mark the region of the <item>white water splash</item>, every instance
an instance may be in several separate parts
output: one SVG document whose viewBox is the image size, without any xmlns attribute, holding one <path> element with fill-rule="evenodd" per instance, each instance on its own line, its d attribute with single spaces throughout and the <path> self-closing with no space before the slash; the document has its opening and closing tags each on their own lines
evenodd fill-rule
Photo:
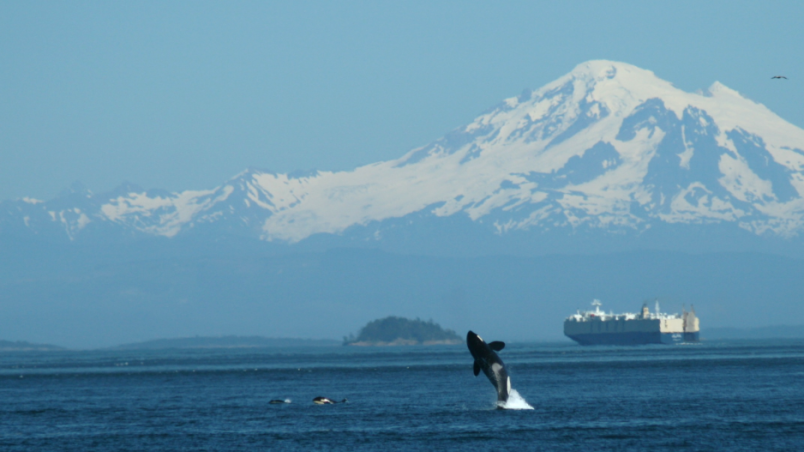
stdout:
<svg viewBox="0 0 804 452">
<path fill-rule="evenodd" d="M 508 400 L 503 404 L 500 405 L 500 408 L 510 410 L 532 410 L 534 409 L 515 389 L 511 389 Z"/>
</svg>

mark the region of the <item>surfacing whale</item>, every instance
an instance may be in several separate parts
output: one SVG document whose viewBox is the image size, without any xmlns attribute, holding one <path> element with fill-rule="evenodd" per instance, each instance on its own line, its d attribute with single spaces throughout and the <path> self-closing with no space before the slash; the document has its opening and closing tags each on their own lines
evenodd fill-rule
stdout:
<svg viewBox="0 0 804 452">
<path fill-rule="evenodd" d="M 314 398 L 313 401 L 314 404 L 322 405 L 340 403 L 346 403 L 348 399 L 344 398 L 342 401 L 338 402 L 328 398 L 319 396 Z"/>
</svg>

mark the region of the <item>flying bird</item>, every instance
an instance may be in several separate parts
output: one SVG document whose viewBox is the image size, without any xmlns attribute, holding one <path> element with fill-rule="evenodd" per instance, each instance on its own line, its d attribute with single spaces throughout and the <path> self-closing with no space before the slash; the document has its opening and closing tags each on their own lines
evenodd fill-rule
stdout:
<svg viewBox="0 0 804 452">
<path fill-rule="evenodd" d="M 773 76 L 772 79 L 787 79 L 787 77 L 786 76 L 776 75 L 778 76 Z"/>
</svg>

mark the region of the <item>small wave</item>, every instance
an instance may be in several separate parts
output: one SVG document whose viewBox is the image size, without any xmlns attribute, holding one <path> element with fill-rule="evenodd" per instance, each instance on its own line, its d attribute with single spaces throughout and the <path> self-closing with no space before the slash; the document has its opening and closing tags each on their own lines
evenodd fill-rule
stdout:
<svg viewBox="0 0 804 452">
<path fill-rule="evenodd" d="M 504 404 L 500 405 L 500 408 L 511 410 L 532 410 L 534 409 L 515 389 L 511 389 L 508 400 Z"/>
</svg>

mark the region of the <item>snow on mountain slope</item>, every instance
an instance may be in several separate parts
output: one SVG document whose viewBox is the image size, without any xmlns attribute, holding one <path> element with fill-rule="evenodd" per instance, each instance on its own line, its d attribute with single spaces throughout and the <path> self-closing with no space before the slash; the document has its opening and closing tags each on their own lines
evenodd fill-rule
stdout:
<svg viewBox="0 0 804 452">
<path fill-rule="evenodd" d="M 667 222 L 744 221 L 743 227 L 760 232 L 767 230 L 789 235 L 801 227 L 804 131 L 785 122 L 764 107 L 743 98 L 716 82 L 709 96 L 686 93 L 655 77 L 652 73 L 620 62 L 594 61 L 579 65 L 573 72 L 535 92 L 510 99 L 463 128 L 396 161 L 366 166 L 349 173 L 322 174 L 316 189 L 291 209 L 275 213 L 265 222 L 265 237 L 296 241 L 318 232 L 336 233 L 351 225 L 401 216 L 438 204 L 431 212 L 441 217 L 463 212 L 474 220 L 495 213 L 499 232 L 547 224 L 642 227 L 649 223 L 631 210 L 633 202 L 649 208 L 649 215 Z M 777 198 L 770 181 L 757 175 L 737 148 L 736 139 L 754 145 L 745 152 L 764 152 L 765 166 L 782 165 L 798 195 L 783 202 Z M 669 154 L 672 172 L 690 174 L 672 179 L 673 188 L 644 183 L 658 154 Z M 664 168 L 656 167 L 652 179 L 666 178 Z M 704 167 L 711 158 L 717 158 L 717 166 Z M 689 176 L 700 173 L 705 183 Z"/>
<path fill-rule="evenodd" d="M 621 62 L 589 61 L 541 89 L 510 98 L 467 125 L 396 160 L 372 164 L 342 172 L 319 172 L 298 177 L 247 170 L 217 189 L 176 193 L 147 192 L 140 189 L 121 189 L 111 195 L 85 195 L 77 205 L 63 205 L 66 200 L 5 202 L 0 228 L 42 230 L 59 226 L 71 239 L 92 223 L 111 223 L 129 231 L 171 237 L 197 227 L 215 225 L 274 241 L 297 242 L 318 233 L 338 234 L 350 227 L 423 213 L 437 217 L 460 215 L 492 226 L 495 233 L 557 227 L 640 231 L 658 222 L 687 224 L 732 223 L 754 233 L 789 237 L 800 233 L 804 221 L 804 131 L 716 81 L 706 94 L 685 93 L 650 72 Z"/>
</svg>

